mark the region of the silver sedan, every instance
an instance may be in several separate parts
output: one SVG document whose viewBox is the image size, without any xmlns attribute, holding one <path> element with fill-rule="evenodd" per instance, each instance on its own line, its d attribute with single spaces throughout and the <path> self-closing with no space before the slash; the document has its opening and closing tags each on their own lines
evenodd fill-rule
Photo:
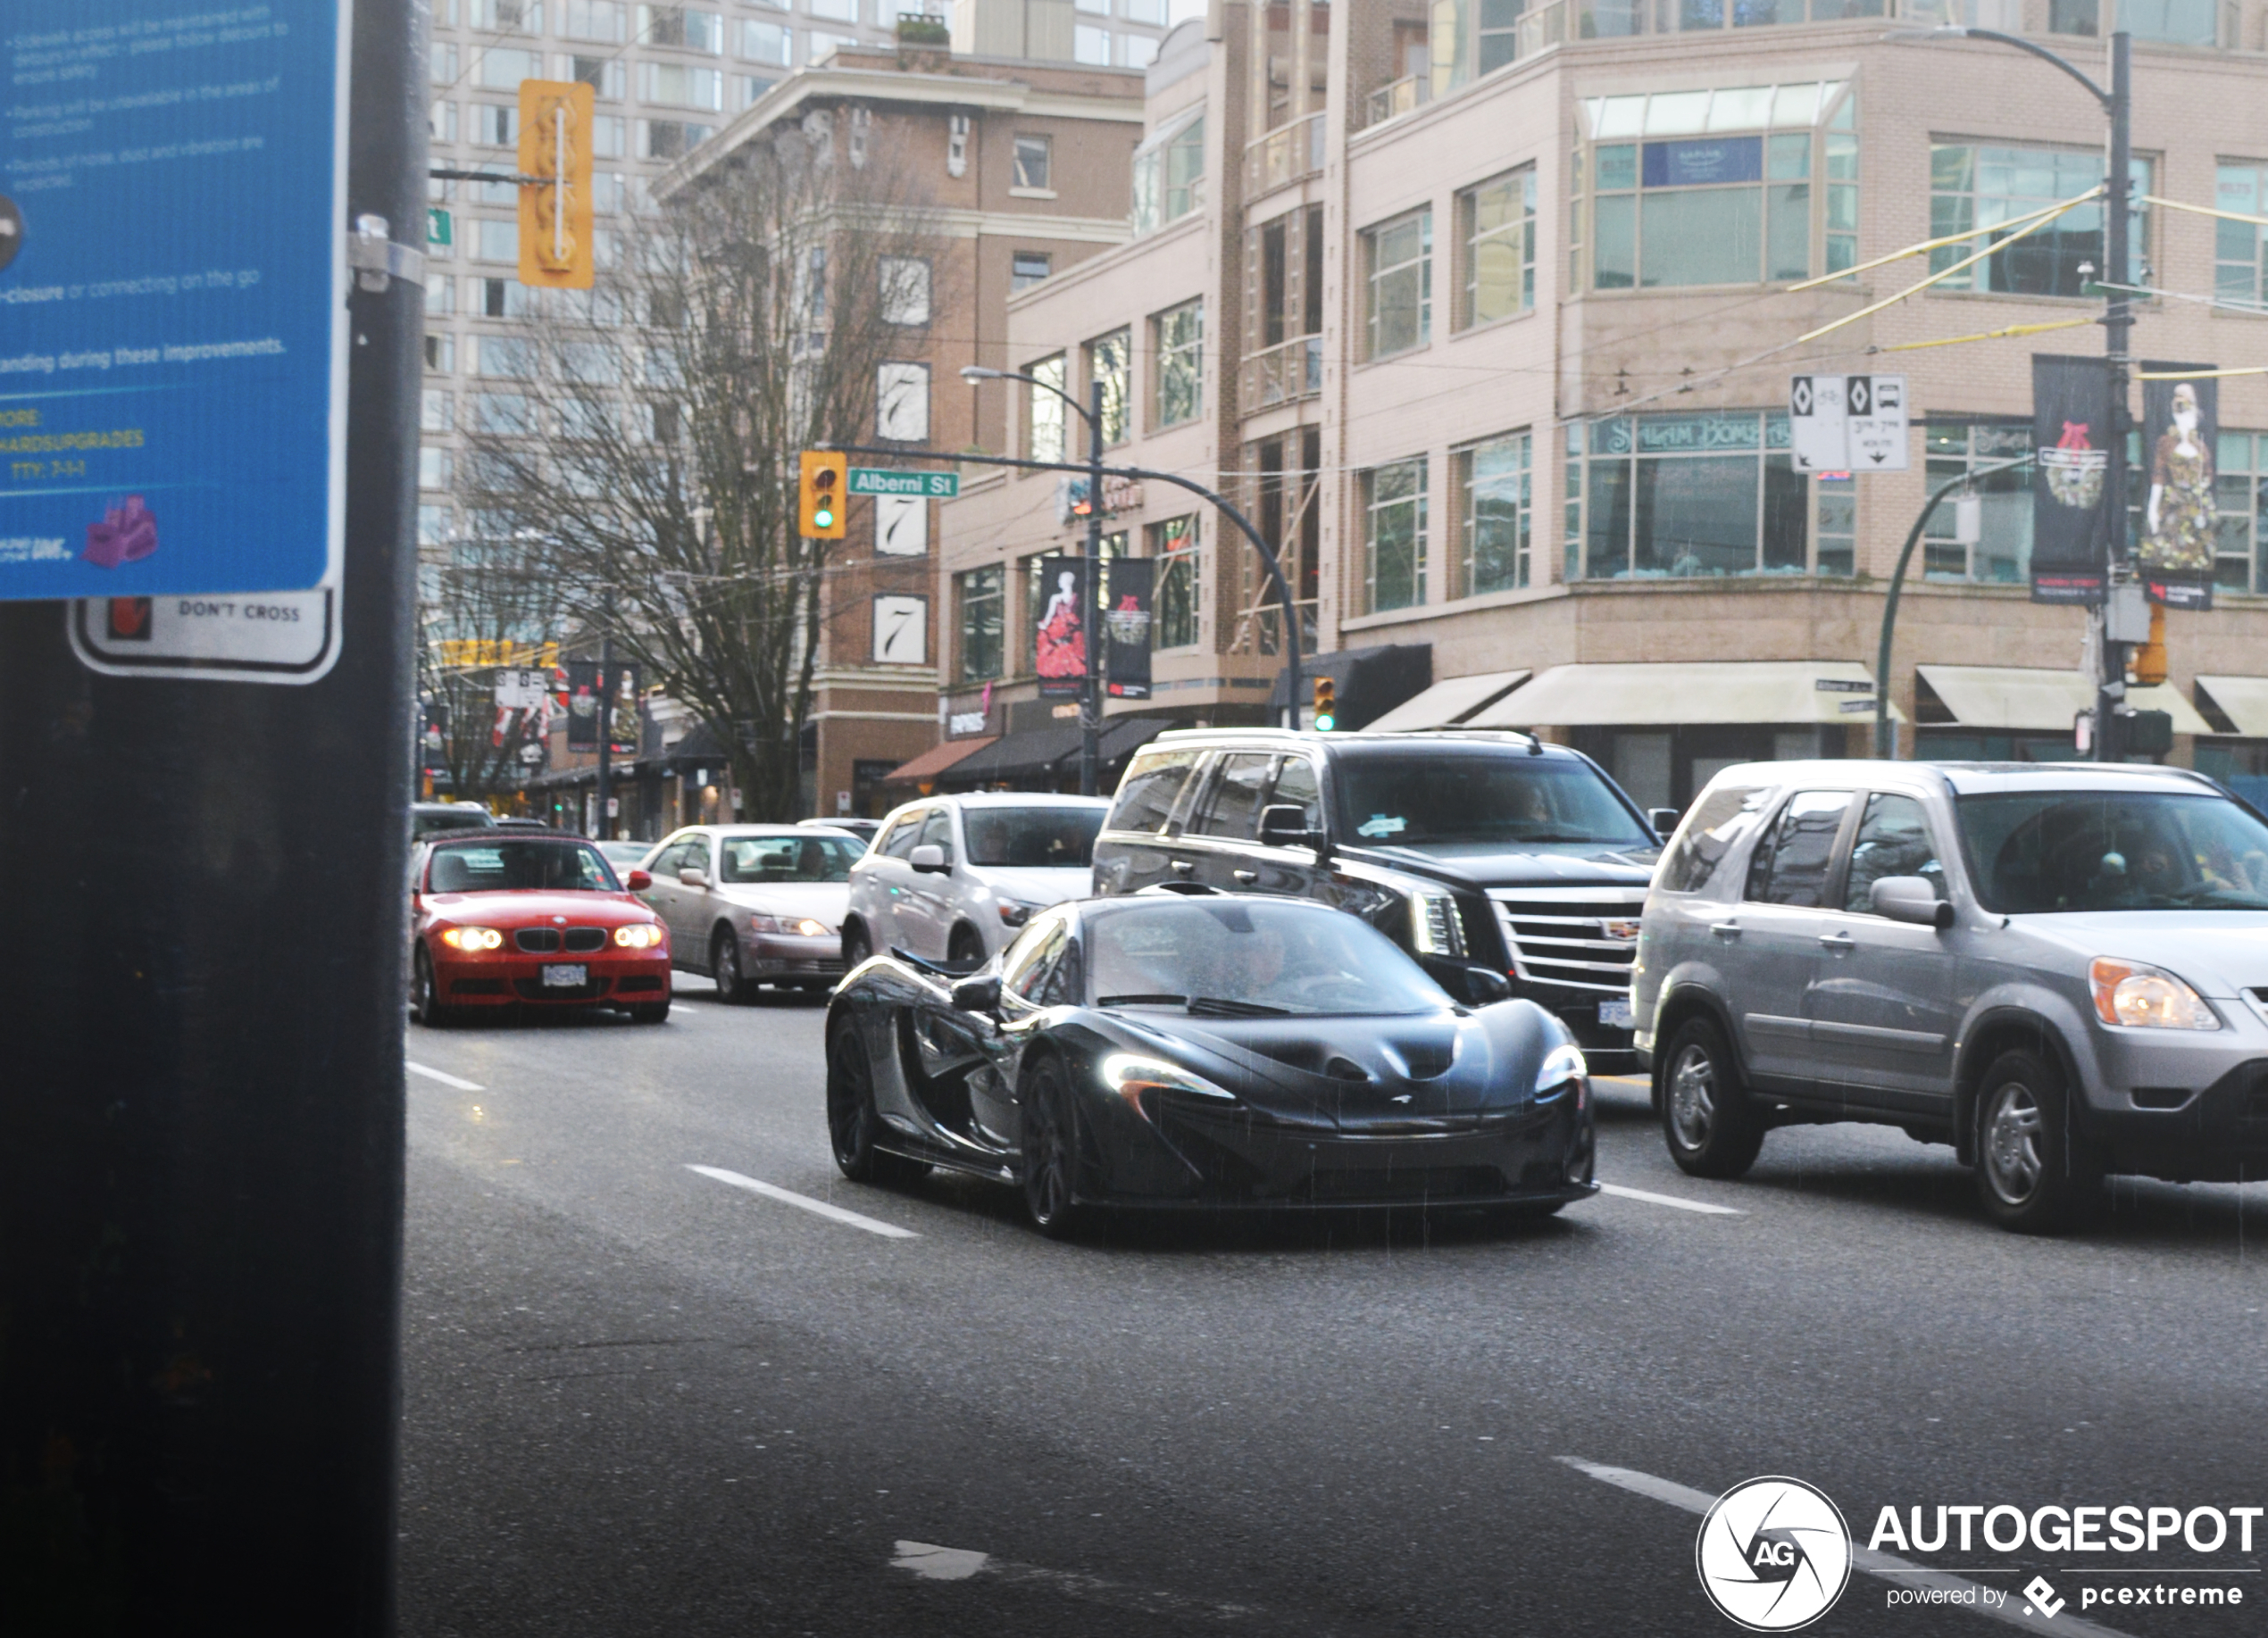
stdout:
<svg viewBox="0 0 2268 1638">
<path fill-rule="evenodd" d="M 721 1001 L 743 1002 L 763 984 L 820 994 L 832 987 L 844 970 L 839 943 L 851 866 L 865 850 L 863 840 L 844 832 L 781 824 L 689 827 L 665 838 L 646 864 L 653 883 L 641 895 L 670 927 L 674 966 L 713 977 Z"/>
</svg>

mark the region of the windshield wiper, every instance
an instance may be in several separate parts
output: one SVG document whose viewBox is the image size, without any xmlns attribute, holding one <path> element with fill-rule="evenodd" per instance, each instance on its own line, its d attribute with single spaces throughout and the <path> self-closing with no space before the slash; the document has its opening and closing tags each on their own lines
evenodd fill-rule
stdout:
<svg viewBox="0 0 2268 1638">
<path fill-rule="evenodd" d="M 1133 994 L 1102 996 L 1098 999 L 1097 1005 L 1104 1008 L 1131 1005 L 1185 1005 L 1190 999 L 1184 995 L 1173 994 Z"/>
<path fill-rule="evenodd" d="M 1197 997 L 1188 1000 L 1188 1010 L 1192 1015 L 1259 1017 L 1265 1016 L 1288 1016 L 1291 1010 L 1288 1008 L 1223 998 Z"/>
</svg>

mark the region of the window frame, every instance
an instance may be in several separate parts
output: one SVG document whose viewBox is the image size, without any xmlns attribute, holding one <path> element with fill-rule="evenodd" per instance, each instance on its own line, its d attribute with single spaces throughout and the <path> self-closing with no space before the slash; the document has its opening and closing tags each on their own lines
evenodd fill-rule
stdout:
<svg viewBox="0 0 2268 1638">
<path fill-rule="evenodd" d="M 1052 137 L 1046 133 L 1016 132 L 1011 137 L 1011 194 L 1027 196 L 1055 196 L 1052 171 Z M 1039 180 L 1030 180 L 1030 172 L 1027 161 L 1028 146 L 1038 160 Z"/>
<path fill-rule="evenodd" d="M 998 680 L 1006 675 L 1006 564 L 991 564 L 957 572 L 953 577 L 955 605 L 955 674 L 959 683 L 977 683 Z M 991 604 L 992 628 L 988 634 L 994 651 L 990 670 L 973 669 L 971 660 L 971 613 L 980 614 L 985 603 Z M 991 576 L 988 590 L 979 583 Z"/>
<path fill-rule="evenodd" d="M 1153 431 L 1184 426 L 1202 419 L 1204 412 L 1204 298 L 1200 295 L 1151 315 L 1148 321 L 1151 343 L 1149 424 Z M 1178 381 L 1186 383 L 1187 413 L 1173 416 L 1169 406 L 1169 387 Z M 1177 337 L 1174 333 L 1178 320 L 1194 320 L 1193 332 Z"/>
<path fill-rule="evenodd" d="M 1455 499 L 1457 537 L 1453 563 L 1455 577 L 1452 598 L 1463 598 L 1529 589 L 1533 581 L 1535 459 L 1533 430 L 1522 428 L 1473 440 L 1450 450 L 1452 491 Z M 1472 478 L 1480 453 L 1508 445 L 1518 445 L 1517 497 L 1513 503 L 1515 540 L 1513 549 L 1513 575 L 1508 583 L 1479 586 L 1475 571 L 1476 545 L 1479 536 L 1478 498 Z"/>
<path fill-rule="evenodd" d="M 878 257 L 877 274 L 880 312 L 882 323 L 905 328 L 927 328 L 934 320 L 934 270 L 930 258 L 919 256 L 884 255 Z M 910 277 L 913 270 L 918 270 L 919 316 L 898 316 L 910 303 L 901 303 L 905 292 L 898 283 Z"/>
<path fill-rule="evenodd" d="M 1458 287 L 1454 330 L 1460 333 L 1528 314 L 1535 309 L 1536 253 L 1538 189 L 1537 166 L 1531 162 L 1458 191 L 1455 196 L 1457 226 Z M 1519 274 L 1515 305 L 1505 311 L 1481 316 L 1479 312 L 1480 267 L 1484 246 L 1510 237 L 1515 241 Z M 1481 195 L 1495 189 L 1520 189 L 1521 216 L 1485 229 L 1480 227 Z"/>
<path fill-rule="evenodd" d="M 2268 229 L 2256 224 L 2224 220 L 2214 221 L 2214 299 L 2222 311 L 2246 307 L 2268 315 Z M 2215 156 L 2215 207 L 2245 215 L 2268 214 L 2260 209 L 2268 197 L 2268 161 Z M 2242 195 L 2230 195 L 2230 172 L 2248 172 Z M 2235 240 L 2248 235 L 2251 244 L 2241 258 L 2234 250 Z M 2231 287 L 2230 270 L 2240 267 L 2245 270 L 2240 287 Z"/>
<path fill-rule="evenodd" d="M 1195 648 L 1202 644 L 1204 626 L 1202 595 L 1202 526 L 1200 515 L 1194 512 L 1144 526 L 1149 554 L 1155 565 L 1153 592 L 1153 648 L 1160 652 Z M 1175 640 L 1168 641 L 1168 612 L 1172 613 Z M 1186 628 L 1186 637 L 1177 635 Z"/>
<path fill-rule="evenodd" d="M 1360 475 L 1363 517 L 1363 613 L 1371 614 L 1427 605 L 1427 577 L 1430 461 L 1421 454 L 1367 469 Z M 1408 600 L 1383 604 L 1379 600 L 1380 566 L 1380 528 L 1383 513 L 1406 506 L 1412 510 Z M 1414 473 L 1414 486 L 1383 500 L 1379 498 L 1379 482 L 1391 474 Z"/>
<path fill-rule="evenodd" d="M 1068 460 L 1071 446 L 1068 423 L 1069 407 L 1057 393 L 1029 383 L 1024 385 L 1025 412 L 1025 458 L 1037 461 L 1059 461 Z M 1060 351 L 1030 362 L 1020 372 L 1061 389 L 1068 389 L 1068 353 Z"/>
<path fill-rule="evenodd" d="M 1814 529 L 1815 482 L 1792 469 L 1784 410 L 1729 410 L 1608 418 L 1568 428 L 1565 506 L 1567 579 L 1669 581 L 1704 585 L 1731 578 L 1805 578 L 1819 575 Z M 1727 458 L 1750 455 L 1756 461 L 1755 558 L 1748 568 L 1712 571 L 1699 567 L 1685 574 L 1638 567 L 1641 492 L 1660 475 L 1641 482 L 1638 463 L 1693 458 Z M 1622 462 L 1629 466 L 1622 568 L 1615 574 L 1595 573 L 1590 552 L 1598 496 L 1595 470 L 1604 462 Z M 1711 442 L 1705 428 L 1701 447 L 1644 449 L 1646 426 L 1711 422 L 1728 425 L 1750 417 L 1761 418 L 1755 444 Z M 1776 507 L 1797 513 L 1797 495 L 1801 495 L 1802 564 L 1771 561 L 1775 522 L 1786 521 Z M 1599 448 L 1608 439 L 1622 446 Z M 1793 480 L 1775 486 L 1774 476 Z"/>
<path fill-rule="evenodd" d="M 1085 378 L 1090 384 L 1099 382 L 1103 387 L 1099 428 L 1104 449 L 1124 446 L 1133 436 L 1132 397 L 1133 348 L 1131 325 L 1122 325 L 1083 344 L 1081 349 L 1087 366 Z"/>
<path fill-rule="evenodd" d="M 1430 345 L 1431 337 L 1432 206 L 1430 202 L 1361 231 L 1364 290 L 1363 362 L 1372 362 L 1414 352 Z M 1381 348 L 1379 341 L 1381 325 L 1380 288 L 1413 270 L 1415 281 L 1414 337 L 1391 348 Z M 1413 226 L 1416 230 L 1416 254 L 1386 265 L 1380 261 L 1384 237 Z"/>
<path fill-rule="evenodd" d="M 1986 194 L 1980 188 L 1978 174 L 1989 154 L 2095 163 L 2097 186 L 2108 170 L 2101 148 L 2055 143 L 2015 144 L 1933 135 L 1930 138 L 1930 208 L 1932 239 L 1964 233 L 1964 238 L 1930 252 L 1930 270 L 1936 273 L 1984 249 L 1998 223 L 1978 225 L 1980 202 L 1992 200 L 2006 215 L 2020 215 L 2072 195 Z M 1987 283 L 2006 262 L 1997 252 L 1933 287 L 1933 290 L 2016 301 L 2094 300 L 2077 287 L 2069 290 L 2051 287 L 2061 277 L 2060 269 L 2045 289 L 1996 288 Z M 2150 260 L 2151 211 L 2142 199 L 2152 192 L 2161 166 L 2155 154 L 2133 154 L 2130 163 L 2134 184 L 2130 209 L 2129 254 L 2137 267 Z M 2075 272 L 2080 262 L 2091 260 L 2097 268 L 2103 265 L 2104 205 L 2097 204 L 2078 206 L 2072 216 L 2095 216 L 2097 248 L 2089 253 L 2083 240 L 2068 250 L 2049 252 Z M 1970 156 L 1966 188 L 1940 187 L 1950 168 L 1941 156 L 1964 153 Z M 2034 256 L 2062 242 L 2063 235 L 2043 229 L 2019 242 Z M 2019 157 L 2002 162 L 2013 167 L 2024 162 Z"/>
</svg>

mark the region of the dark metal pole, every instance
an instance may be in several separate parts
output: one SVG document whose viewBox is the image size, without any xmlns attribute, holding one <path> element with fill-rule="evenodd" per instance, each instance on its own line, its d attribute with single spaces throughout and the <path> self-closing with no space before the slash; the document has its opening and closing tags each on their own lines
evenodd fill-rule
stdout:
<svg viewBox="0 0 2268 1638">
<path fill-rule="evenodd" d="M 329 675 L 303 686 L 95 676 L 71 656 L 60 603 L 6 603 L 0 614 L 0 854 L 22 862 L 11 886 L 18 934 L 0 949 L 0 1625 L 11 1631 L 384 1638 L 393 1631 L 404 1109 L 403 1060 L 410 730 L 421 295 L 413 255 L 422 242 L 427 6 L 362 0 L 354 8 L 346 217 L 328 226 L 342 241 L 357 217 L 379 216 L 404 254 L 383 288 L 349 291 L 341 649 Z"/>
<path fill-rule="evenodd" d="M 1098 757 L 1102 705 L 1098 678 L 1104 624 L 1097 617 L 1102 598 L 1103 430 L 1104 385 L 1099 377 L 1091 382 L 1088 419 L 1088 516 L 1086 535 L 1087 569 L 1080 625 L 1085 665 L 1081 697 L 1080 794 L 1090 797 L 1098 795 Z"/>
<path fill-rule="evenodd" d="M 1947 482 L 1930 494 L 1920 511 L 1906 537 L 1889 586 L 1880 636 L 1875 679 L 1876 708 L 1874 728 L 1874 755 L 1881 760 L 1896 760 L 1895 726 L 1889 716 L 1889 692 L 1894 629 L 1901 599 L 1902 588 L 1912 558 L 1922 539 L 1930 515 L 1947 495 L 1972 483 L 1976 477 L 2030 462 L 2030 455 L 1980 467 Z"/>
<path fill-rule="evenodd" d="M 2121 29 L 2111 36 L 2111 87 L 2106 104 L 2110 120 L 2109 173 L 2105 189 L 2105 345 L 2112 410 L 2105 500 L 2108 533 L 2105 601 L 2096 612 L 2100 669 L 2096 710 L 2095 759 L 2102 763 L 2121 761 L 2123 754 L 2122 720 L 2118 714 L 2125 697 L 2125 645 L 2110 639 L 2108 618 L 2110 591 L 2130 573 L 2127 518 L 2129 408 L 2131 326 L 2129 229 L 2130 183 L 2130 35 Z"/>
<path fill-rule="evenodd" d="M 609 808 L 611 797 L 611 747 L 615 688 L 612 637 L 613 600 L 610 593 L 605 603 L 608 625 L 602 638 L 602 652 L 598 678 L 598 734 L 596 784 L 597 836 L 600 840 L 613 840 L 613 830 Z"/>
</svg>

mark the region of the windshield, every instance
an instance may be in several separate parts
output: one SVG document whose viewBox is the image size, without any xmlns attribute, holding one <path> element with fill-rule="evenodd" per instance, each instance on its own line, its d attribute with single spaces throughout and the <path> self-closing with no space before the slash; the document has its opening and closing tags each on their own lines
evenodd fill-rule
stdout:
<svg viewBox="0 0 2268 1638">
<path fill-rule="evenodd" d="M 1090 865 L 1094 841 L 1105 811 L 1101 808 L 1046 806 L 1030 808 L 973 807 L 963 810 L 963 821 L 970 864 L 995 867 L 1086 869 Z"/>
<path fill-rule="evenodd" d="M 429 873 L 429 891 L 436 894 L 521 890 L 620 892 L 611 868 L 595 847 L 579 842 L 502 841 L 435 849 Z"/>
<path fill-rule="evenodd" d="M 1955 805 L 1979 901 L 1989 911 L 2005 914 L 2118 910 L 2221 909 L 2268 910 L 2268 827 L 2235 803 L 2213 795 L 2146 793 L 2097 794 L 2064 791 L 1961 797 Z"/>
<path fill-rule="evenodd" d="M 1371 926 L 1345 912 L 1297 903 L 1213 902 L 1199 899 L 1163 899 L 1091 917 L 1086 941 L 1091 994 L 1102 1008 L 1154 1006 L 1219 1015 L 1435 1012 L 1453 1003 L 1411 958 Z"/>
<path fill-rule="evenodd" d="M 725 837 L 720 846 L 721 880 L 725 883 L 765 885 L 847 882 L 851 865 L 864 853 L 863 845 L 848 837 L 804 835 Z"/>
<path fill-rule="evenodd" d="M 1514 753 L 1496 757 L 1414 753 L 1405 756 L 1347 756 L 1336 770 L 1341 826 L 1349 836 L 1388 845 L 1487 843 L 1514 844 L 1590 844 L 1632 850 L 1651 850 L 1658 844 L 1591 765 L 1569 758 Z"/>
</svg>

